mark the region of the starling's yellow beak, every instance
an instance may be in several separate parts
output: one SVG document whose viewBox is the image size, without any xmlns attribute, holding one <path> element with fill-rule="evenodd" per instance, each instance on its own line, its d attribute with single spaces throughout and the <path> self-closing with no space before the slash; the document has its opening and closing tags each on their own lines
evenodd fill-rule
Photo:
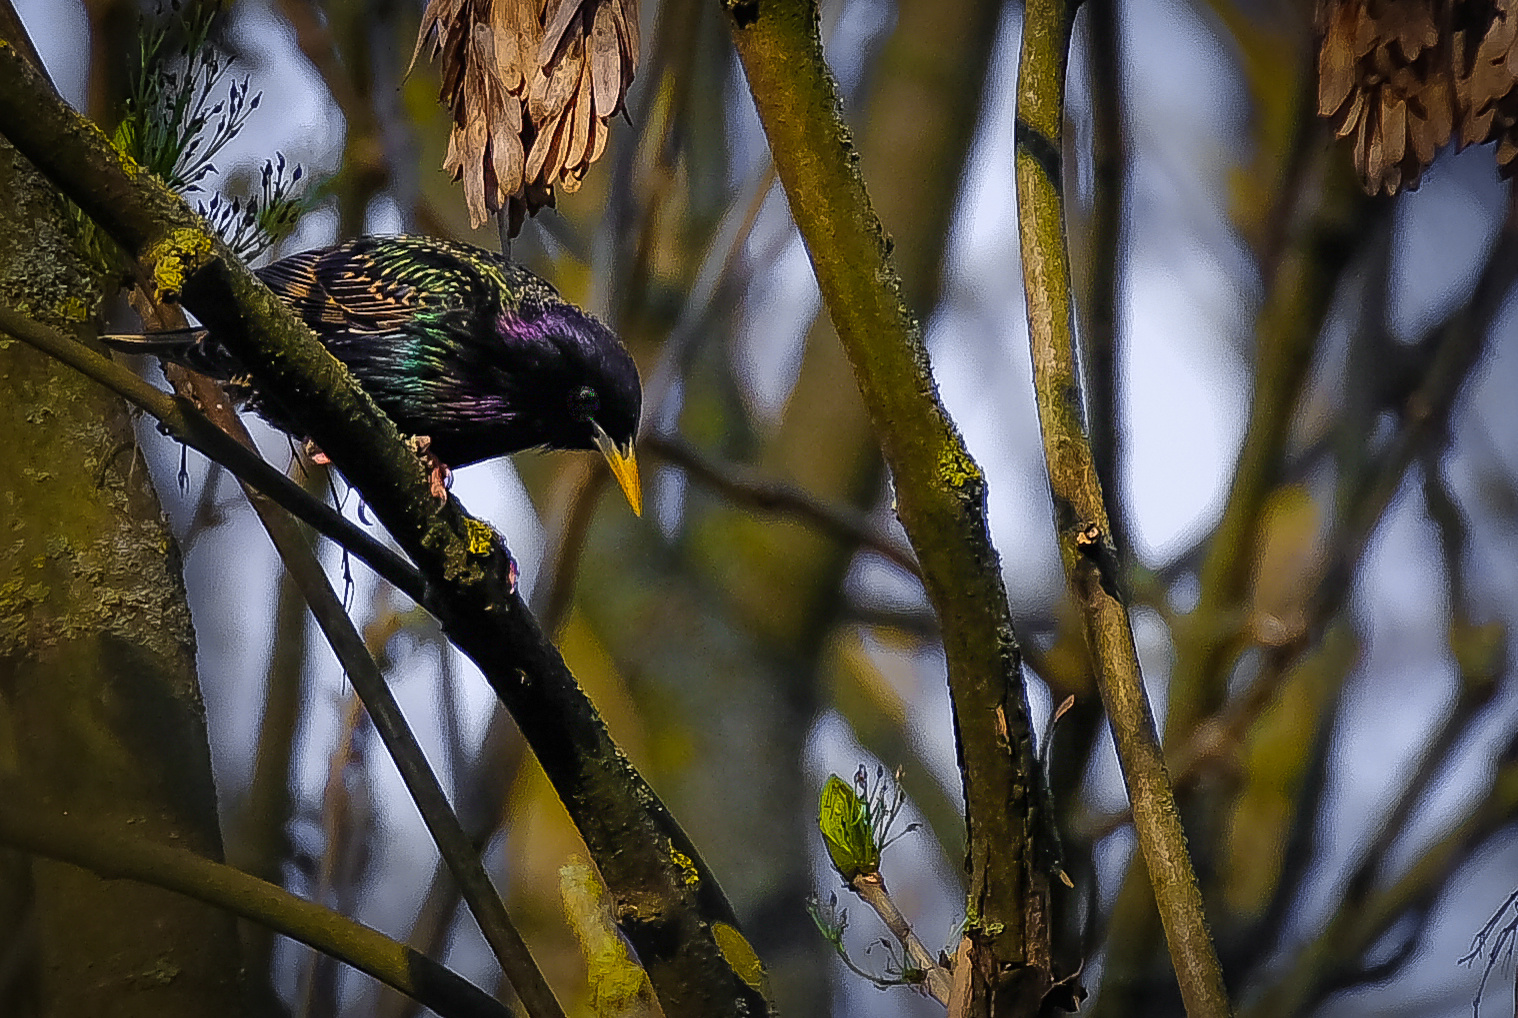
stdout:
<svg viewBox="0 0 1518 1018">
<path fill-rule="evenodd" d="M 635 513 L 641 517 L 642 501 L 640 478 L 633 445 L 630 440 L 625 448 L 619 448 L 599 425 L 595 425 L 594 439 L 597 447 L 605 458 L 614 476 Z"/>
</svg>

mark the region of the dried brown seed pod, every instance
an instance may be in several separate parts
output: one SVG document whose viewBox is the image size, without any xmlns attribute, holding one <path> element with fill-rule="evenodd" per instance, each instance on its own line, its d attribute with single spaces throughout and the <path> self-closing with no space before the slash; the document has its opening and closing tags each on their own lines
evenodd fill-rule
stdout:
<svg viewBox="0 0 1518 1018">
<path fill-rule="evenodd" d="M 1499 168 L 1505 177 L 1518 171 L 1518 0 L 1324 0 L 1320 5 L 1319 114 L 1338 119 L 1337 136 L 1352 138 L 1352 158 L 1365 188 L 1371 194 L 1415 187 L 1439 147 L 1454 139 L 1460 147 L 1497 140 Z"/>
<path fill-rule="evenodd" d="M 430 0 L 422 19 L 412 64 L 424 50 L 440 64 L 441 99 L 454 118 L 443 169 L 462 182 L 472 225 L 478 227 L 499 209 L 509 208 L 513 235 L 525 217 L 554 202 L 556 186 L 573 193 L 604 150 L 611 118 L 621 111 L 637 66 L 639 41 L 636 0 Z"/>
</svg>

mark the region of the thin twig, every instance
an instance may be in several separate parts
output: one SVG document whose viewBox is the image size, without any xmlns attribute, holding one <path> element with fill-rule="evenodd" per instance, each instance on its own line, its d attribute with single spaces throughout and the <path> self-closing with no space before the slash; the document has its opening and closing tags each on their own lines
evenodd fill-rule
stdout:
<svg viewBox="0 0 1518 1018">
<path fill-rule="evenodd" d="M 309 0 L 279 0 L 278 9 L 294 31 L 296 44 L 315 68 L 342 114 L 344 129 L 344 148 L 339 180 L 333 182 L 339 214 L 339 236 L 349 236 L 362 231 L 368 202 L 392 179 L 391 161 L 384 142 L 384 130 L 373 103 L 374 83 L 366 73 L 377 54 L 370 54 L 371 60 L 356 60 L 357 54 L 350 52 L 345 62 L 334 34 L 334 18 L 344 17 L 344 27 L 355 27 L 362 32 L 376 31 L 374 21 L 391 8 L 383 6 L 362 12 L 332 9 L 322 12 Z"/>
<path fill-rule="evenodd" d="M 754 227 L 775 179 L 774 165 L 766 161 L 729 205 L 701 261 L 687 299 L 661 350 L 660 359 L 651 372 L 645 390 L 645 404 L 651 411 L 649 420 L 660 421 L 665 401 L 689 363 L 698 339 L 707 334 L 716 301 Z"/>
<path fill-rule="evenodd" d="M 1422 345 L 1432 353 L 1426 369 L 1411 376 L 1414 388 L 1400 396 L 1401 426 L 1377 461 L 1348 480 L 1349 489 L 1336 531 L 1331 537 L 1322 580 L 1315 585 L 1302 622 L 1288 639 L 1268 648 L 1256 683 L 1268 690 L 1279 684 L 1280 676 L 1291 669 L 1342 609 L 1365 549 L 1412 464 L 1448 440 L 1450 420 L 1459 394 L 1488 346 L 1492 323 L 1518 279 L 1518 184 L 1509 185 L 1509 204 L 1504 224 L 1467 303 L 1438 326 Z"/>
<path fill-rule="evenodd" d="M 309 549 L 302 545 L 296 549 L 280 546 L 280 552 L 327 639 L 364 704 L 411 797 L 487 941 L 529 1014 L 537 1018 L 562 1018 L 562 1010 L 507 913 L 472 844 L 452 810 L 444 792 L 377 665 Z"/>
<path fill-rule="evenodd" d="M 525 745 L 505 708 L 497 704 L 491 714 L 481 746 L 471 762 L 460 767 L 463 787 L 456 800 L 458 813 L 476 848 L 482 855 L 503 824 L 504 805 L 526 757 Z M 460 901 L 458 886 L 440 860 L 429 883 L 428 890 L 410 934 L 411 944 L 430 956 L 438 954 L 447 946 L 448 938 Z M 403 997 L 391 997 L 389 1003 L 381 1002 L 374 1018 L 409 1018 L 418 1013 L 414 1003 Z"/>
<path fill-rule="evenodd" d="M 877 872 L 857 875 L 850 883 L 851 888 L 877 915 L 902 945 L 913 967 L 922 973 L 922 982 L 931 996 L 942 1004 L 948 1005 L 952 978 L 948 969 L 942 966 L 917 936 L 904 916 L 891 898 L 882 876 Z"/>
<path fill-rule="evenodd" d="M 1423 747 L 1411 777 L 1405 782 L 1394 806 L 1379 825 L 1375 836 L 1366 846 L 1346 885 L 1345 906 L 1355 908 L 1370 893 L 1374 880 L 1396 840 L 1408 830 L 1408 821 L 1439 775 L 1446 773 L 1458 749 L 1463 745 L 1471 725 L 1493 701 L 1507 676 L 1506 638 L 1492 638 L 1491 631 L 1472 624 L 1464 580 L 1463 557 L 1466 541 L 1466 524 L 1438 473 L 1437 455 L 1425 455 L 1423 463 L 1426 512 L 1437 527 L 1444 555 L 1452 607 L 1448 641 L 1459 670 L 1458 695 L 1455 704 Z"/>
<path fill-rule="evenodd" d="M 643 437 L 642 444 L 644 448 L 741 506 L 795 518 L 848 545 L 858 545 L 877 553 L 915 578 L 922 578 L 915 558 L 911 551 L 879 533 L 865 515 L 828 502 L 796 486 L 762 479 L 740 469 L 710 460 L 678 436 L 656 434 Z"/>
<path fill-rule="evenodd" d="M 544 557 L 532 603 L 546 631 L 557 633 L 568 615 L 585 539 L 599 502 L 599 496 L 611 476 L 604 465 L 589 463 L 581 459 L 566 465 L 560 473 L 559 483 L 566 490 L 564 507 Z"/>
<path fill-rule="evenodd" d="M 1202 719 L 1219 711 L 1226 697 L 1230 660 L 1244 648 L 1246 616 L 1241 607 L 1248 589 L 1268 499 L 1281 477 L 1296 410 L 1309 376 L 1312 354 L 1339 280 L 1376 218 L 1389 215 L 1387 203 L 1369 203 L 1346 173 L 1332 177 L 1319 206 L 1290 246 L 1258 315 L 1255 378 L 1249 420 L 1223 514 L 1210 540 L 1198 576 L 1201 587 L 1196 607 L 1176 631 L 1176 651 L 1166 732 L 1167 745 L 1183 740 Z"/>
<path fill-rule="evenodd" d="M 304 701 L 303 676 L 309 642 L 305 600 L 283 564 L 274 617 L 275 636 L 267 669 L 263 709 L 259 724 L 253 773 L 241 812 L 248 818 L 241 826 L 257 831 L 243 836 L 251 864 L 244 869 L 266 879 L 276 880 L 290 845 L 284 830 L 290 807 L 290 763 L 300 705 Z M 304 479 L 308 492 L 325 491 L 327 471 L 318 467 Z M 304 530 L 302 537 L 314 538 L 314 533 Z"/>
<path fill-rule="evenodd" d="M 325 903 L 345 914 L 352 912 L 352 902 L 336 894 L 340 884 L 348 889 L 350 899 L 363 877 L 362 872 L 352 872 L 354 862 L 361 862 L 352 849 L 364 845 L 368 831 L 355 832 L 350 822 L 353 812 L 349 785 L 350 771 L 361 772 L 362 757 L 358 755 L 357 742 L 364 715 L 362 700 L 354 693 L 345 697 L 337 738 L 328 757 L 327 776 L 321 799 L 321 825 L 323 845 L 311 893 L 313 900 Z M 327 956 L 317 953 L 307 970 L 297 1018 L 333 1015 L 337 1013 L 337 972 Z"/>
<path fill-rule="evenodd" d="M 1093 0 L 1088 6 L 1086 63 L 1089 70 L 1093 139 L 1092 171 L 1094 191 L 1090 216 L 1090 286 L 1083 331 L 1086 373 L 1089 383 L 1088 407 L 1094 455 L 1113 530 L 1113 541 L 1125 566 L 1129 556 L 1120 486 L 1123 436 L 1120 401 L 1122 386 L 1120 328 L 1124 257 L 1124 223 L 1128 177 L 1128 157 L 1124 119 L 1123 43 L 1117 0 Z"/>
</svg>

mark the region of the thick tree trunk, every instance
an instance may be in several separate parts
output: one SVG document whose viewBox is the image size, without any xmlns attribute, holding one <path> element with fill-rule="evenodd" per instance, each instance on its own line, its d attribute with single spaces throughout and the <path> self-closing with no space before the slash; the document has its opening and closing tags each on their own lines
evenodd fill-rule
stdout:
<svg viewBox="0 0 1518 1018">
<path fill-rule="evenodd" d="M 19 342 L 0 340 L 0 534 L 0 778 L 17 782 L 61 812 L 88 816 L 140 837 L 158 839 L 220 859 L 221 847 L 204 714 L 196 680 L 194 639 L 175 547 L 147 475 L 124 404 L 75 373 Z M 105 880 L 72 866 L 41 859 L 0 869 L 0 877 L 30 874 L 30 918 L 20 908 L 0 917 L 0 955 L 8 945 L 24 953 L 24 982 L 7 1001 L 0 986 L 0 1013 L 24 1000 L 24 1010 L 61 1018 L 233 1015 L 241 1013 L 235 928 L 229 916 L 180 896 L 129 881 Z M 98 299 L 98 284 L 77 251 L 76 236 L 59 197 L 9 145 L 0 143 L 0 300 L 50 325 L 77 331 Z M 21 898 L 14 886 L 0 891 L 0 900 Z"/>
</svg>

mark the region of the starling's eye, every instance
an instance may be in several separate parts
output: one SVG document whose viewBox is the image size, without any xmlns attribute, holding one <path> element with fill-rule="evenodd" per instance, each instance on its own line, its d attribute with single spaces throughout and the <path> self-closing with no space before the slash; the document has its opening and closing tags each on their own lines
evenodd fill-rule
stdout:
<svg viewBox="0 0 1518 1018">
<path fill-rule="evenodd" d="M 599 407 L 599 397 L 595 390 L 587 386 L 580 389 L 573 397 L 571 403 L 571 412 L 578 421 L 589 422 L 593 420 Z"/>
</svg>

